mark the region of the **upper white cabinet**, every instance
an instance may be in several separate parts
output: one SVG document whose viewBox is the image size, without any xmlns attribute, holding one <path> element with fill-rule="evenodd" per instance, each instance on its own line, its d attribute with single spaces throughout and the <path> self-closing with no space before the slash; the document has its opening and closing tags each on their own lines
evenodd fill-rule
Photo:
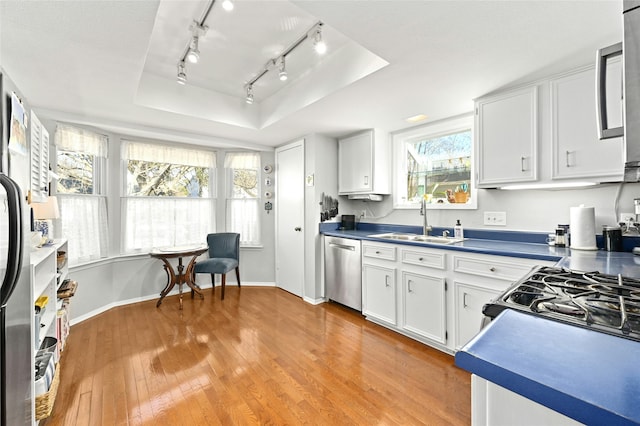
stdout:
<svg viewBox="0 0 640 426">
<path fill-rule="evenodd" d="M 621 181 L 623 177 L 624 158 L 622 137 L 599 141 L 596 122 L 596 100 L 594 87 L 595 77 L 595 69 L 591 67 L 551 80 L 551 110 L 553 163 L 552 172 L 552 179 L 585 178 L 598 181 Z M 613 127 L 622 125 L 622 75 L 621 60 L 609 62 L 607 89 L 607 104 L 608 118 Z"/>
<path fill-rule="evenodd" d="M 32 201 L 37 202 L 45 202 L 48 196 L 49 160 L 49 135 L 47 130 L 41 123 L 33 111 L 31 113 L 30 156 L 31 163 L 30 166 L 30 188 Z"/>
<path fill-rule="evenodd" d="M 538 87 L 534 85 L 478 100 L 476 104 L 476 135 L 478 143 L 478 157 L 479 170 L 478 183 L 479 187 L 492 187 L 506 183 L 535 181 L 537 176 L 538 116 Z"/>
<path fill-rule="evenodd" d="M 339 161 L 338 167 L 339 195 L 362 194 L 390 194 L 390 142 L 387 134 L 375 129 L 370 129 L 339 140 Z"/>
</svg>

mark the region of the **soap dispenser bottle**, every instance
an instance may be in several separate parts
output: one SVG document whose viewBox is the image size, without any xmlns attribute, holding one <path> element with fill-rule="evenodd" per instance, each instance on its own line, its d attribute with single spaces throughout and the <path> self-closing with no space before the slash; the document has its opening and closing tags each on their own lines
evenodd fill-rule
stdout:
<svg viewBox="0 0 640 426">
<path fill-rule="evenodd" d="M 459 219 L 457 219 L 457 221 L 454 227 L 454 237 L 456 238 L 460 238 L 460 239 L 464 238 L 464 233 L 463 228 Z"/>
</svg>

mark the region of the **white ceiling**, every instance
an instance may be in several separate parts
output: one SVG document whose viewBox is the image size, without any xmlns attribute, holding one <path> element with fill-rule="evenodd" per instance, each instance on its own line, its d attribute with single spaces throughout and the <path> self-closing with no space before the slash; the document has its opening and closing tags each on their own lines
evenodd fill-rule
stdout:
<svg viewBox="0 0 640 426">
<path fill-rule="evenodd" d="M 259 1 L 237 0 L 234 12 L 224 12 L 217 1 L 206 23 L 210 29 L 200 43 L 201 63 L 187 66 L 188 86 L 175 84 L 176 65 L 189 39 L 188 23 L 201 17 L 208 1 L 109 1 L 38 1 L 0 0 L 0 63 L 40 116 L 86 124 L 134 135 L 209 144 L 213 146 L 275 147 L 309 133 L 322 133 L 337 137 L 361 129 L 377 127 L 391 132 L 412 126 L 404 118 L 424 112 L 432 121 L 472 111 L 473 99 L 502 87 L 592 62 L 597 48 L 618 42 L 622 36 L 621 1 L 400 1 Z M 244 104 L 244 85 L 270 59 L 281 52 L 320 19 L 324 24 L 329 53 L 318 59 L 301 45 L 287 59 L 290 78 L 283 86 L 270 73 L 256 85 L 256 104 Z"/>
</svg>

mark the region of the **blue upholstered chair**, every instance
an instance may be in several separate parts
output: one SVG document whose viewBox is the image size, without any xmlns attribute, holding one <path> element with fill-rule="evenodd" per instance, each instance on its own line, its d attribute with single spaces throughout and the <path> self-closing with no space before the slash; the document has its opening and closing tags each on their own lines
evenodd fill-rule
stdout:
<svg viewBox="0 0 640 426">
<path fill-rule="evenodd" d="M 215 292 L 215 274 L 221 274 L 221 300 L 223 300 L 225 294 L 226 274 L 233 269 L 235 270 L 238 285 L 240 288 L 239 259 L 239 244 L 240 234 L 236 233 L 215 233 L 207 235 L 208 252 L 209 258 L 197 262 L 194 269 L 194 274 L 201 273 L 206 273 L 211 274 L 212 286 L 212 292 Z"/>
</svg>

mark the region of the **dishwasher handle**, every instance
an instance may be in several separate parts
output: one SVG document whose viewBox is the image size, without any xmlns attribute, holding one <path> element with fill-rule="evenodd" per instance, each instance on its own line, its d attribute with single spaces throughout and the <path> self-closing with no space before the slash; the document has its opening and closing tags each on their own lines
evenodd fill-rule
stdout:
<svg viewBox="0 0 640 426">
<path fill-rule="evenodd" d="M 331 242 L 330 241 L 329 246 L 332 247 L 353 251 L 355 251 L 355 247 L 353 246 L 339 244 Z"/>
</svg>

